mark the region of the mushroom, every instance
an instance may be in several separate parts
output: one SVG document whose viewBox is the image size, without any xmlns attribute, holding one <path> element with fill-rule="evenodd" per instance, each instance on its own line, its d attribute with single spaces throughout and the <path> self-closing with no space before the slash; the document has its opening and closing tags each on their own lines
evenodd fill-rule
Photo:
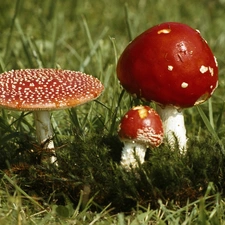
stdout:
<svg viewBox="0 0 225 225">
<path fill-rule="evenodd" d="M 50 150 L 53 154 L 50 160 L 51 163 L 55 162 L 56 158 L 54 148 L 54 144 L 52 140 L 53 134 L 49 111 L 74 107 L 95 99 L 100 95 L 104 88 L 100 81 L 92 76 L 84 74 L 85 73 L 67 70 L 55 69 L 50 69 L 34 69 L 14 70 L 0 74 L 0 106 L 8 109 L 28 111 L 33 111 L 36 126 L 37 138 L 39 143 L 44 145 L 43 149 Z"/>
<path fill-rule="evenodd" d="M 136 157 L 142 165 L 144 161 L 145 155 L 147 147 L 158 147 L 162 143 L 163 137 L 163 127 L 162 122 L 159 116 L 156 111 L 148 106 L 136 106 L 131 109 L 123 116 L 119 125 L 118 134 L 119 138 L 124 144 L 121 156 L 121 165 L 125 168 L 129 170 L 131 166 L 135 168 L 138 164 Z"/>
<path fill-rule="evenodd" d="M 186 152 L 186 144 L 187 140 L 182 109 L 203 103 L 211 96 L 217 87 L 218 83 L 218 67 L 216 59 L 206 41 L 201 37 L 200 32 L 184 24 L 176 22 L 167 22 L 155 26 L 147 30 L 134 39 L 124 50 L 119 59 L 117 67 L 117 75 L 121 84 L 130 94 L 148 101 L 155 101 L 157 104 L 157 111 L 161 117 L 164 125 L 164 133 L 172 149 L 174 149 L 177 142 L 181 153 Z"/>
</svg>

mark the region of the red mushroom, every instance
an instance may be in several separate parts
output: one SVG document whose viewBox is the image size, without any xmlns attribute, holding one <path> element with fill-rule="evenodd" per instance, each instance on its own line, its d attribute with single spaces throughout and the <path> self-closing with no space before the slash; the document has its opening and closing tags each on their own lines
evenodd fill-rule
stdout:
<svg viewBox="0 0 225 225">
<path fill-rule="evenodd" d="M 212 95 L 218 84 L 218 67 L 216 59 L 205 40 L 200 36 L 200 32 L 184 24 L 175 22 L 166 22 L 149 29 L 134 39 L 125 49 L 120 57 L 117 67 L 117 75 L 122 86 L 131 94 L 148 101 L 155 101 L 158 105 L 158 112 L 163 120 L 164 128 L 164 132 L 170 145 L 174 148 L 177 139 L 181 151 L 185 150 L 187 141 L 182 109 L 188 107 L 194 106 L 204 102 Z"/>
<path fill-rule="evenodd" d="M 125 114 L 121 120 L 119 127 L 118 133 L 119 137 L 124 144 L 121 157 L 121 165 L 125 168 L 129 170 L 130 166 L 137 167 L 137 161 L 136 159 L 137 157 L 142 164 L 144 161 L 145 154 L 147 147 L 158 147 L 162 143 L 163 137 L 163 127 L 162 122 L 158 114 L 153 109 L 148 106 L 135 106 Z"/>
<path fill-rule="evenodd" d="M 84 74 L 85 73 L 66 70 L 50 69 L 27 69 L 23 70 L 14 70 L 0 74 L 0 106 L 8 109 L 28 111 L 34 111 L 37 135 L 39 143 L 43 143 L 48 142 L 44 148 L 50 150 L 54 153 L 54 145 L 52 139 L 53 135 L 49 111 L 52 110 L 56 110 L 68 108 L 83 104 L 96 98 L 100 95 L 104 88 L 100 81 L 92 76 Z M 51 162 L 55 161 L 57 157 L 53 156 Z"/>
</svg>

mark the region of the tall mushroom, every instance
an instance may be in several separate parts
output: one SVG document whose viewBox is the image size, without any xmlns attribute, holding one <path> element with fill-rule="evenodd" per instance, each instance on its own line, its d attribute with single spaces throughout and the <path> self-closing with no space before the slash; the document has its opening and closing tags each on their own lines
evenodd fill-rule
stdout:
<svg viewBox="0 0 225 225">
<path fill-rule="evenodd" d="M 129 170 L 131 166 L 135 168 L 138 164 L 136 158 L 143 164 L 147 147 L 158 147 L 162 143 L 163 137 L 163 127 L 162 122 L 159 116 L 156 111 L 148 106 L 136 106 L 131 109 L 123 116 L 119 125 L 118 134 L 120 139 L 124 144 L 121 156 L 121 165 L 128 170 Z"/>
<path fill-rule="evenodd" d="M 167 22 L 155 26 L 147 30 L 134 39 L 125 49 L 119 59 L 117 67 L 117 75 L 122 86 L 131 94 L 149 101 L 155 101 L 158 106 L 158 111 L 163 121 L 165 134 L 171 147 L 174 148 L 177 139 L 180 151 L 185 151 L 187 139 L 182 109 L 188 107 L 194 106 L 204 102 L 212 95 L 218 84 L 218 67 L 216 59 L 206 41 L 200 36 L 200 32 L 184 24 L 176 22 Z"/>
<path fill-rule="evenodd" d="M 54 144 L 52 140 L 53 134 L 49 111 L 74 107 L 95 99 L 101 94 L 104 88 L 100 81 L 92 76 L 84 74 L 85 73 L 67 70 L 51 69 L 26 69 L 22 70 L 14 70 L 0 74 L 0 107 L 16 110 L 33 111 L 36 125 L 37 137 L 39 143 L 46 143 L 46 145 L 42 148 L 50 150 L 55 155 Z M 56 160 L 56 156 L 52 156 L 50 160 L 52 163 Z"/>
</svg>

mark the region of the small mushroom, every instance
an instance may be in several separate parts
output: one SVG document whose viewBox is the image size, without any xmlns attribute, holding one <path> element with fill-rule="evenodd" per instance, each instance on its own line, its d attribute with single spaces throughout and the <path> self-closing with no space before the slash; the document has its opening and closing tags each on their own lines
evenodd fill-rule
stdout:
<svg viewBox="0 0 225 225">
<path fill-rule="evenodd" d="M 184 24 L 175 22 L 167 22 L 155 26 L 147 30 L 134 39 L 125 49 L 120 57 L 117 67 L 117 75 L 122 86 L 131 94 L 148 101 L 155 101 L 157 104 L 157 111 L 163 120 L 165 136 L 173 150 L 177 141 L 182 154 L 186 149 L 187 138 L 182 109 L 203 103 L 211 96 L 217 87 L 218 83 L 218 67 L 216 59 L 206 41 L 201 37 L 200 32 Z"/>
<path fill-rule="evenodd" d="M 52 151 L 53 155 L 50 160 L 52 164 L 56 160 L 53 140 L 52 142 L 53 133 L 51 124 L 49 111 L 74 107 L 95 99 L 101 94 L 104 88 L 100 81 L 92 76 L 84 74 L 85 73 L 67 70 L 55 69 L 26 69 L 22 70 L 14 70 L 0 74 L 0 106 L 7 109 L 29 111 L 33 111 L 36 125 L 37 138 L 40 144 L 45 144 L 44 149 Z"/>
<path fill-rule="evenodd" d="M 158 147 L 162 143 L 163 137 L 163 127 L 162 122 L 158 114 L 153 109 L 148 106 L 135 106 L 125 114 L 121 120 L 118 131 L 118 135 L 120 139 L 124 144 L 121 156 L 121 165 L 128 170 L 129 170 L 131 166 L 135 168 L 139 165 L 136 159 L 137 157 L 139 161 L 141 163 L 145 162 L 144 161 L 145 155 L 147 147 Z"/>
</svg>

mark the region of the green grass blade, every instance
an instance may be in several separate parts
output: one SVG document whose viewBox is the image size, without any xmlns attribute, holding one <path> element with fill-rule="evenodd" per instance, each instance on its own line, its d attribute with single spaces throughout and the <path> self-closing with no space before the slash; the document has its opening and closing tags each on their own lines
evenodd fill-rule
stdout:
<svg viewBox="0 0 225 225">
<path fill-rule="evenodd" d="M 10 177 L 5 174 L 4 175 L 2 179 L 4 179 L 8 181 L 16 190 L 28 199 L 35 205 L 39 207 L 43 210 L 46 209 L 31 197 L 16 184 Z"/>
<path fill-rule="evenodd" d="M 126 3 L 124 7 L 126 8 L 124 8 L 125 10 L 126 24 L 128 32 L 129 40 L 132 41 L 133 39 L 133 37 L 130 23 L 128 9 L 128 4 Z"/>
<path fill-rule="evenodd" d="M 56 56 L 57 46 L 58 30 L 58 16 L 55 16 L 54 18 L 53 25 L 52 40 L 53 45 L 52 48 L 51 63 L 52 64 L 50 64 L 53 69 L 55 66 Z"/>
<path fill-rule="evenodd" d="M 103 29 L 98 38 L 96 42 L 94 43 L 90 34 L 90 32 L 88 26 L 86 22 L 86 20 L 83 20 L 84 25 L 88 41 L 87 40 L 89 47 L 90 50 L 89 53 L 83 61 L 79 69 L 80 71 L 84 71 L 84 70 L 88 65 L 90 63 L 91 59 L 95 54 L 100 45 L 100 40 L 105 36 L 108 31 L 108 28 L 106 27 Z"/>
<path fill-rule="evenodd" d="M 196 106 L 197 109 L 201 117 L 207 128 L 211 134 L 214 139 L 218 142 L 221 147 L 222 153 L 225 154 L 224 146 L 223 145 L 220 139 L 215 131 L 212 126 L 209 120 L 202 109 L 201 108 L 200 106 Z"/>
<path fill-rule="evenodd" d="M 116 129 L 116 126 L 117 114 L 120 104 L 121 101 L 125 92 L 124 88 L 121 92 L 120 96 L 119 97 L 117 107 L 115 109 L 113 116 L 111 125 L 109 133 L 111 136 Z"/>
<path fill-rule="evenodd" d="M 221 109 L 219 111 L 219 115 L 216 122 L 216 130 L 218 131 L 220 128 L 222 124 L 222 120 L 224 112 L 225 105 L 223 101 Z"/>
<path fill-rule="evenodd" d="M 10 29 L 8 36 L 7 42 L 4 54 L 4 59 L 5 61 L 9 53 L 10 43 L 11 45 L 11 40 L 13 35 L 12 35 L 15 23 L 15 21 L 17 17 L 20 10 L 20 0 L 17 0 L 16 3 L 15 7 L 15 11 L 11 22 Z"/>
<path fill-rule="evenodd" d="M 25 54 L 30 68 L 34 68 L 33 62 L 32 59 L 33 58 L 31 53 L 29 43 L 27 38 L 24 32 L 18 19 L 16 19 L 15 24 L 18 31 L 20 35 L 21 41 L 23 45 L 24 52 Z"/>
<path fill-rule="evenodd" d="M 213 129 L 216 127 L 214 125 L 213 114 L 212 100 L 210 97 L 208 101 L 209 115 L 209 121 Z"/>
</svg>

